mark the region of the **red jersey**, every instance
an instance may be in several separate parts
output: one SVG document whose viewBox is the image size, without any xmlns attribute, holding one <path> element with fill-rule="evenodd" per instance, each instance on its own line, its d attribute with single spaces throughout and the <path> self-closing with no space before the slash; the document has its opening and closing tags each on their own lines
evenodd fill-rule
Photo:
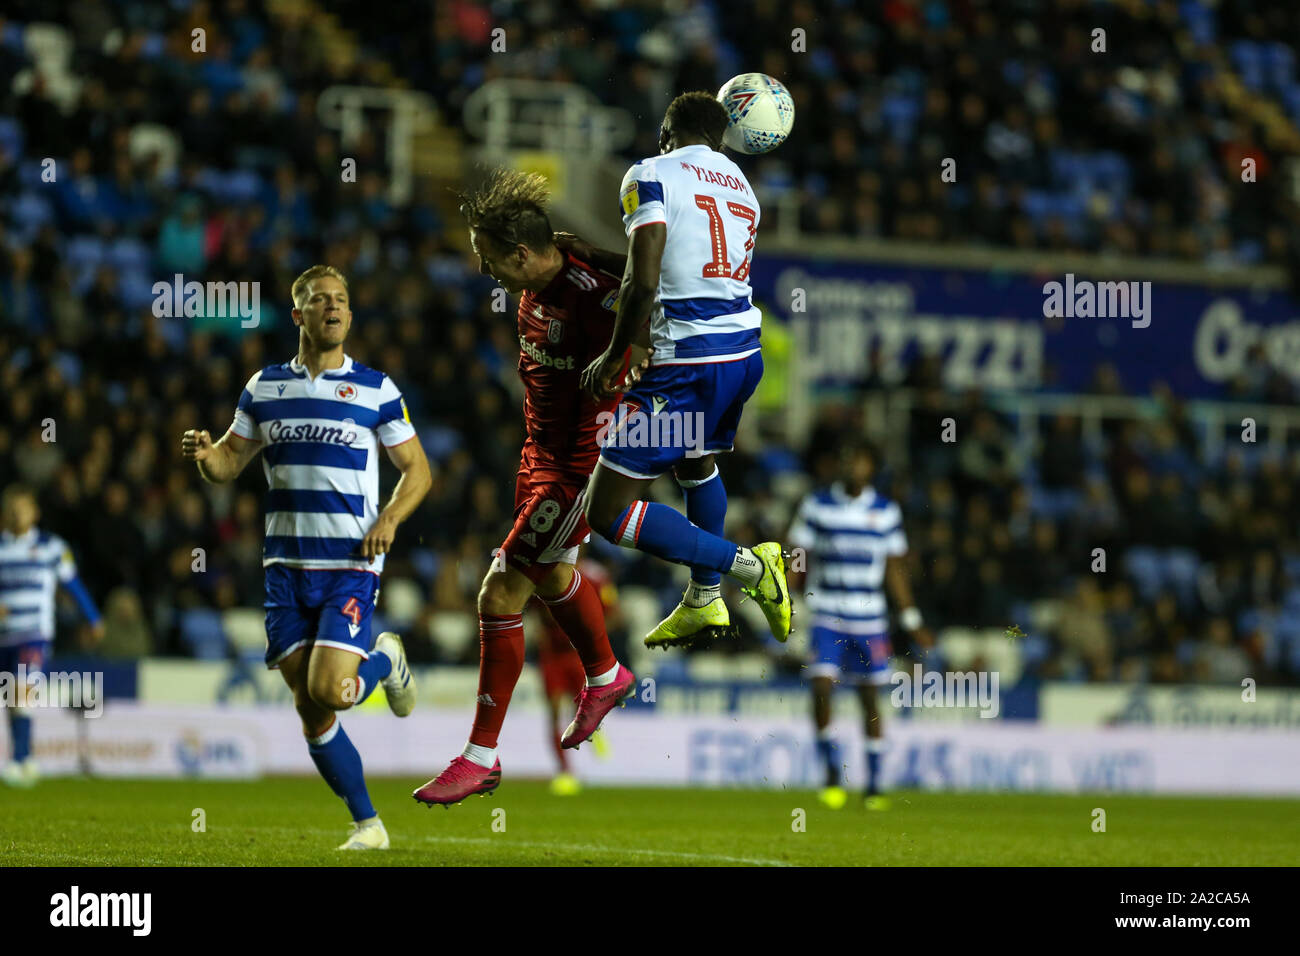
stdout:
<svg viewBox="0 0 1300 956">
<path fill-rule="evenodd" d="M 522 468 L 532 471 L 553 471 L 585 479 L 595 467 L 600 451 L 597 438 L 605 419 L 597 419 L 601 412 L 611 412 L 617 407 L 619 396 L 598 403 L 580 387 L 581 373 L 607 349 L 613 329 L 620 281 L 565 253 L 563 267 L 543 291 L 524 291 L 520 302 L 517 329 L 521 350 L 518 371 L 525 388 L 524 414 L 527 440 L 523 450 Z"/>
</svg>

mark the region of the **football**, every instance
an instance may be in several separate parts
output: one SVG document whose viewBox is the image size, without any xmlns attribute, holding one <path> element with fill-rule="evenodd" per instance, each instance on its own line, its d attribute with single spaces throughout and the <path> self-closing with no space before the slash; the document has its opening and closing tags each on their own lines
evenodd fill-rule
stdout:
<svg viewBox="0 0 1300 956">
<path fill-rule="evenodd" d="M 724 145 L 736 151 L 747 154 L 761 154 L 771 151 L 785 141 L 793 126 L 795 111 L 792 98 L 784 85 L 778 80 L 764 73 L 747 73 L 733 77 L 722 86 L 717 97 L 727 110 L 731 121 L 724 135 Z"/>
</svg>

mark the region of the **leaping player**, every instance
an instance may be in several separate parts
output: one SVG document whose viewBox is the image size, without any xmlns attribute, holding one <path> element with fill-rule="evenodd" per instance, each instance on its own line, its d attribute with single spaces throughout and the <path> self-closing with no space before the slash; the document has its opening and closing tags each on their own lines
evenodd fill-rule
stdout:
<svg viewBox="0 0 1300 956">
<path fill-rule="evenodd" d="M 317 264 L 292 283 L 293 321 L 301 329 L 297 358 L 256 372 L 244 387 L 229 431 L 214 444 L 207 430 L 185 431 L 181 450 L 207 482 L 219 483 L 234 480 L 261 449 L 267 482 L 265 543 L 267 667 L 278 670 L 292 691 L 311 757 L 323 778 L 351 811 L 354 828 L 339 850 L 387 849 L 391 841 L 369 798 L 359 753 L 342 728 L 337 714 L 363 702 L 382 681 L 391 711 L 406 717 L 415 705 L 415 687 L 400 638 L 389 631 L 379 635 L 372 648 L 371 625 L 385 553 L 391 548 L 398 525 L 413 512 L 432 485 L 429 466 L 399 390 L 387 375 L 357 363 L 342 350 L 352 319 L 346 279 L 337 268 Z M 378 509 L 378 450 L 381 445 L 402 474 L 386 507 Z"/>
<path fill-rule="evenodd" d="M 612 398 L 593 399 L 581 390 L 578 377 L 589 362 L 607 349 L 618 287 L 617 279 L 557 245 L 557 238 L 570 247 L 574 237 L 556 237 L 546 214 L 547 186 L 543 176 L 498 169 L 475 191 L 463 197 L 462 210 L 482 273 L 493 277 L 509 294 L 521 294 L 516 329 L 521 349 L 518 370 L 525 387 L 524 413 L 527 436 L 515 482 L 515 521 L 484 578 L 478 598 L 481 657 L 476 713 L 466 747 L 441 774 L 414 792 L 416 801 L 446 806 L 496 789 L 502 776 L 496 747 L 511 697 L 522 671 L 525 653 L 522 611 L 536 593 L 579 654 L 585 675 L 575 716 L 560 738 L 561 748 L 575 748 L 590 737 L 611 709 L 634 692 L 634 674 L 618 662 L 609 644 L 599 592 L 576 566 L 580 545 L 591 536 L 584 515 L 584 489 L 599 452 L 597 434 L 616 403 Z M 618 378 L 622 379 L 631 340 L 620 350 Z"/>
<path fill-rule="evenodd" d="M 681 604 L 644 640 L 649 647 L 690 644 L 707 631 L 730 627 L 730 615 L 720 593 L 721 574 L 731 575 L 758 602 L 777 641 L 785 642 L 791 630 L 791 606 L 780 543 L 768 541 L 749 549 L 722 538 L 727 499 L 713 456 L 731 450 L 743 407 L 761 379 L 760 310 L 752 305 L 748 278 L 761 206 L 741 169 L 720 152 L 729 114 L 711 93 L 693 92 L 680 95 L 668 107 L 659 134 L 660 155 L 639 161 L 625 174 L 619 198 L 629 245 L 616 323 L 609 347 L 583 373 L 583 385 L 600 398 L 614 394 L 626 348 L 649 317 L 652 349 L 649 369 L 626 394 L 620 418 L 623 428 L 606 439 L 586 495 L 587 522 L 609 540 L 691 568 L 691 579 Z M 645 499 L 648 485 L 671 468 L 686 492 L 686 514 Z M 621 440 L 638 432 L 659 437 L 653 442 Z"/>
</svg>

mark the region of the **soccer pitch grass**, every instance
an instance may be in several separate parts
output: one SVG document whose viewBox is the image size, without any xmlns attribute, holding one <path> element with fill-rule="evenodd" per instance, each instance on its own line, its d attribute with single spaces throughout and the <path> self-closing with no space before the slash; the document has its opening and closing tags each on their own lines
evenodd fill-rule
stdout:
<svg viewBox="0 0 1300 956">
<path fill-rule="evenodd" d="M 1092 795 L 973 794 L 897 792 L 888 811 L 868 812 L 855 800 L 839 812 L 823 808 L 812 791 L 693 790 L 590 787 L 574 797 L 552 797 L 544 782 L 507 779 L 493 797 L 475 797 L 449 810 L 418 806 L 409 795 L 422 779 L 371 779 L 371 793 L 393 841 L 390 851 L 340 853 L 333 849 L 347 835 L 347 813 L 320 779 L 282 777 L 253 782 L 51 779 L 28 791 L 0 789 L 0 862 L 7 866 L 220 866 L 343 865 L 431 866 L 624 865 L 653 866 L 728 865 L 1164 865 L 1197 866 L 1294 865 L 1300 860 L 1300 800 Z M 1092 832 L 1092 810 L 1105 809 L 1107 833 Z M 195 809 L 204 810 L 207 832 L 192 831 Z M 793 831 L 797 808 L 806 811 L 806 832 Z M 493 832 L 495 810 L 504 810 L 505 832 Z"/>
</svg>

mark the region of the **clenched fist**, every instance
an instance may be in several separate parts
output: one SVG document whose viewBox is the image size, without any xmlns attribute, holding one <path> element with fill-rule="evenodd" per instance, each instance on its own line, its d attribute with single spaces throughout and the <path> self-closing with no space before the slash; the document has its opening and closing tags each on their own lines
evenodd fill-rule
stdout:
<svg viewBox="0 0 1300 956">
<path fill-rule="evenodd" d="M 200 462 L 207 460 L 213 453 L 214 445 L 208 430 L 196 430 L 192 429 L 186 431 L 182 438 L 181 448 L 183 457 L 189 460 Z"/>
</svg>

